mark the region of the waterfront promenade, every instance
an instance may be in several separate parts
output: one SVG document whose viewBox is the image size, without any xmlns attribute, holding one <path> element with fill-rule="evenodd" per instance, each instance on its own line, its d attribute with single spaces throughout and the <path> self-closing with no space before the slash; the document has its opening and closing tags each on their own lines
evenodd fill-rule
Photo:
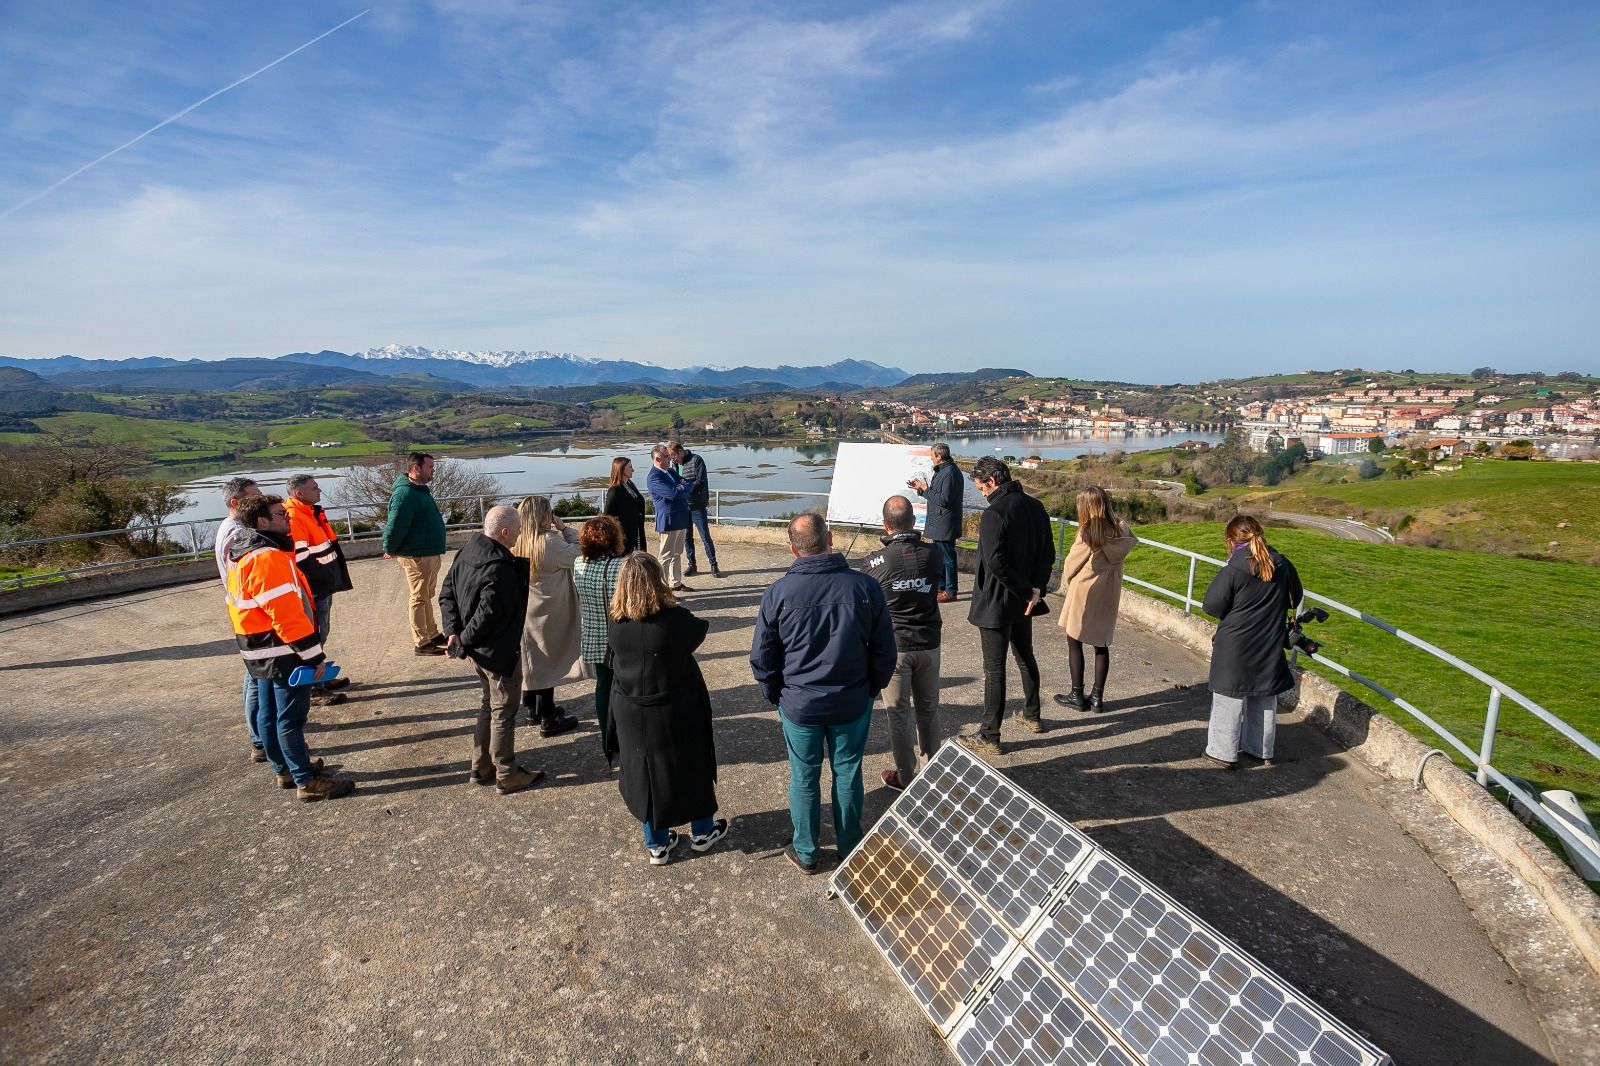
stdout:
<svg viewBox="0 0 1600 1066">
<path fill-rule="evenodd" d="M 357 591 L 339 597 L 330 649 L 356 683 L 343 706 L 312 710 L 311 747 L 359 785 L 349 799 L 303 806 L 248 759 L 237 694 L 240 666 L 214 580 L 0 619 L 0 799 L 7 807 L 0 912 L 0 1062 L 479 1062 L 937 1063 L 950 1060 L 913 1001 L 820 877 L 805 879 L 779 854 L 787 833 L 784 750 L 774 712 L 759 699 L 746 660 L 756 602 L 789 561 L 777 545 L 719 544 L 726 580 L 699 577 L 685 604 L 713 622 L 700 658 L 714 700 L 722 805 L 734 831 L 715 851 L 651 868 L 599 751 L 588 684 L 557 690 L 584 727 L 552 741 L 519 729 L 522 759 L 550 775 L 535 791 L 508 797 L 464 784 L 476 684 L 462 663 L 411 654 L 399 568 L 381 559 L 353 563 Z M 1108 715 L 1068 714 L 1047 700 L 1066 680 L 1058 632 L 1048 620 L 1038 628 L 1050 731 L 1038 737 L 1007 727 L 1002 770 L 1403 1063 L 1514 1064 L 1588 1061 L 1545 1035 L 1556 1008 L 1549 986 L 1508 966 L 1485 922 L 1535 921 L 1533 896 L 1483 860 L 1443 812 L 1351 758 L 1321 733 L 1285 715 L 1279 750 L 1297 761 L 1269 770 L 1219 772 L 1200 758 L 1207 701 L 1201 658 L 1129 624 L 1118 631 Z M 947 607 L 942 717 L 952 732 L 977 721 L 982 672 L 964 601 Z M 889 764 L 883 714 L 876 715 L 866 766 L 869 820 L 891 802 L 876 773 Z"/>
</svg>

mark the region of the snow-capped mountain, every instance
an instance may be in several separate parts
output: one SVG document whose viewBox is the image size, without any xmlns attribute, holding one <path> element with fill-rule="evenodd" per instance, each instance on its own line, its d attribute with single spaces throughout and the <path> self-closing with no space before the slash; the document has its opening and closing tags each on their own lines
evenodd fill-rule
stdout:
<svg viewBox="0 0 1600 1066">
<path fill-rule="evenodd" d="M 909 376 L 902 370 L 862 360 L 846 360 L 823 366 L 735 367 L 708 367 L 667 368 L 646 361 L 593 359 L 574 354 L 522 350 L 488 351 L 437 350 L 419 346 L 390 344 L 353 354 L 328 351 L 287 355 L 281 359 L 392 376 L 424 374 L 479 386 L 511 385 L 564 386 L 633 382 L 730 386 L 766 384 L 793 387 L 809 387 L 838 384 L 848 387 L 895 384 Z"/>
<path fill-rule="evenodd" d="M 484 351 L 436 350 L 418 346 L 390 344 L 369 349 L 358 357 L 372 360 L 399 359 L 449 360 L 502 368 L 540 361 L 557 360 L 579 365 L 595 365 L 602 361 L 585 358 L 572 353 L 555 353 L 547 351 Z M 639 365 L 654 366 L 647 362 Z"/>
</svg>

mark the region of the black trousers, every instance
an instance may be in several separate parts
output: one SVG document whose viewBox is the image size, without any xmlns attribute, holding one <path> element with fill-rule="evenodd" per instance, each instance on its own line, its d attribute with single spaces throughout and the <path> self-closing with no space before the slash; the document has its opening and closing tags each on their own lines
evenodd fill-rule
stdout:
<svg viewBox="0 0 1600 1066">
<path fill-rule="evenodd" d="M 1036 721 L 1040 718 L 1040 673 L 1033 647 L 1033 618 L 1026 618 L 999 628 L 979 628 L 984 672 L 984 715 L 979 734 L 988 740 L 999 741 L 1006 700 L 1006 654 L 1008 646 L 1016 659 L 1022 677 L 1025 718 Z"/>
<path fill-rule="evenodd" d="M 528 709 L 530 723 L 547 720 L 555 716 L 556 710 L 553 695 L 553 687 L 536 690 L 525 690 L 522 694 L 523 705 Z"/>
</svg>

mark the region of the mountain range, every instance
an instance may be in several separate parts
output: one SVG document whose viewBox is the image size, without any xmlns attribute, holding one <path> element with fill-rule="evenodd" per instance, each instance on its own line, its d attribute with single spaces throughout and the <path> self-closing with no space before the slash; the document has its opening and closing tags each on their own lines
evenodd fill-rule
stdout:
<svg viewBox="0 0 1600 1066">
<path fill-rule="evenodd" d="M 380 379 L 423 379 L 434 385 L 445 383 L 477 387 L 534 386 L 548 387 L 630 383 L 716 387 L 837 388 L 842 390 L 897 384 L 909 377 L 904 370 L 853 358 L 821 366 L 733 367 L 698 366 L 674 369 L 640 361 L 591 359 L 568 353 L 537 351 L 459 351 L 388 345 L 357 354 L 329 351 L 293 353 L 275 358 L 181 359 L 150 357 L 123 360 L 89 359 L 68 355 L 45 359 L 25 359 L 0 356 L 0 366 L 17 367 L 46 379 L 56 388 L 108 388 L 203 389 L 300 387 Z"/>
</svg>

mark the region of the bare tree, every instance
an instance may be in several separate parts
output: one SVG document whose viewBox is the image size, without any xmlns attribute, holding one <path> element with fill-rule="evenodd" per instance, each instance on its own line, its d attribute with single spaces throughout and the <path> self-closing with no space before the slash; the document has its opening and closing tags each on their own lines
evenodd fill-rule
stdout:
<svg viewBox="0 0 1600 1066">
<path fill-rule="evenodd" d="M 407 460 L 404 454 L 380 463 L 356 467 L 333 487 L 330 496 L 330 506 L 350 508 L 356 521 L 368 525 L 382 524 L 387 518 L 388 506 L 397 480 L 407 474 Z M 493 475 L 474 469 L 461 460 L 442 458 L 436 459 L 434 479 L 429 486 L 447 522 L 452 524 L 468 522 L 480 517 L 479 499 L 491 502 L 504 492 L 504 487 Z"/>
</svg>

